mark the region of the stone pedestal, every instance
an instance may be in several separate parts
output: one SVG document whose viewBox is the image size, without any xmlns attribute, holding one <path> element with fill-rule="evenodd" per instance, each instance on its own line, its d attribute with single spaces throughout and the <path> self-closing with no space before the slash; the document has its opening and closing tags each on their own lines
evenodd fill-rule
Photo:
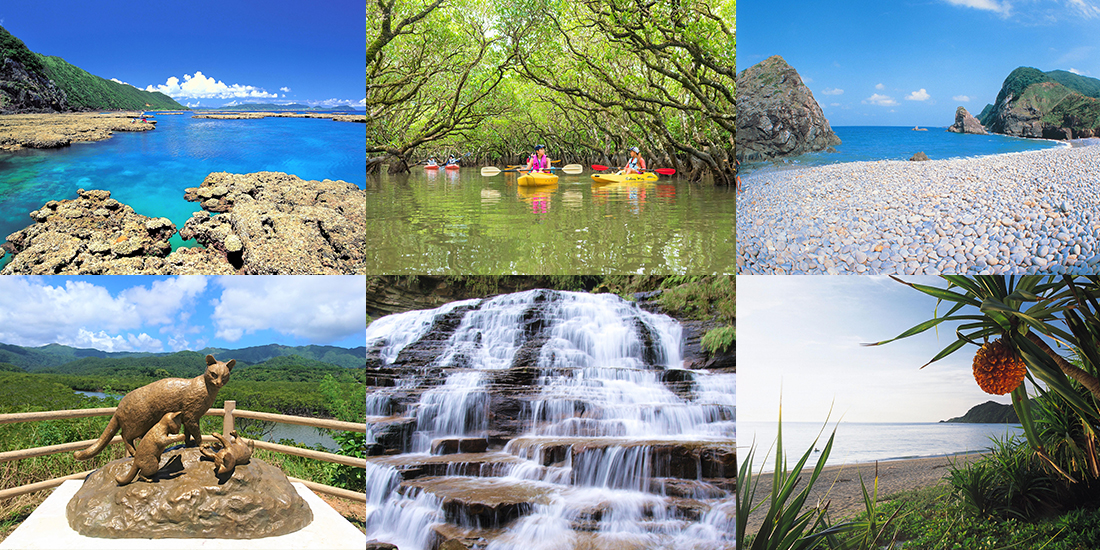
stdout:
<svg viewBox="0 0 1100 550">
<path fill-rule="evenodd" d="M 72 529 L 66 519 L 66 506 L 84 483 L 79 480 L 71 480 L 62 484 L 10 535 L 0 545 L 0 550 L 14 549 L 29 550 L 54 550 L 59 548 L 89 550 L 146 550 L 152 548 L 163 550 L 211 549 L 216 550 L 307 550 L 311 549 L 362 550 L 366 543 L 366 536 L 316 495 L 300 483 L 293 483 L 296 492 L 305 500 L 312 512 L 313 520 L 308 526 L 290 534 L 246 540 L 236 539 L 215 539 L 173 538 L 151 539 L 144 538 L 112 539 L 83 536 Z"/>
<path fill-rule="evenodd" d="M 68 503 L 66 509 L 69 526 L 84 536 L 108 538 L 207 538 L 250 539 L 288 534 L 307 526 L 312 519 L 309 507 L 297 493 L 281 470 L 259 459 L 238 466 L 232 474 L 216 475 L 213 461 L 203 456 L 197 448 L 182 448 L 165 452 L 161 458 L 161 470 L 150 480 L 136 480 L 130 484 L 119 486 L 115 478 L 124 477 L 132 469 L 133 460 L 126 458 L 111 462 L 89 475 L 78 492 Z"/>
</svg>

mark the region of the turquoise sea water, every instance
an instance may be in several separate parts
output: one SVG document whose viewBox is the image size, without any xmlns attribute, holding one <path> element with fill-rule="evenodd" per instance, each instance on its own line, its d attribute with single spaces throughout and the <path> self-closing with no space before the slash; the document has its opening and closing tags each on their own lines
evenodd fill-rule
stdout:
<svg viewBox="0 0 1100 550">
<path fill-rule="evenodd" d="M 823 423 L 809 422 L 783 422 L 783 449 L 789 465 L 793 465 L 812 444 L 815 449 L 823 449 L 835 426 L 836 436 L 828 461 L 830 465 L 865 463 L 877 461 L 947 455 L 970 451 L 983 451 L 991 446 L 990 437 L 1004 438 L 1008 434 L 1023 434 L 1020 425 L 1002 424 L 917 423 L 832 423 L 822 432 Z M 764 456 L 769 450 L 774 451 L 777 424 L 773 422 L 742 422 L 738 422 L 739 455 L 744 456 L 755 440 L 754 472 L 759 470 Z M 763 470 L 773 471 L 774 453 Z M 821 454 L 815 451 L 808 462 L 813 465 Z"/>
<path fill-rule="evenodd" d="M 208 174 L 219 171 L 246 173 L 261 171 L 286 172 L 308 180 L 339 179 L 365 187 L 364 151 L 365 147 L 365 127 L 361 124 L 320 119 L 269 118 L 256 120 L 228 120 L 192 119 L 190 114 L 157 116 L 158 128 L 148 132 L 117 132 L 107 141 L 80 143 L 59 149 L 0 152 L 0 243 L 10 234 L 31 224 L 29 214 L 50 200 L 73 199 L 78 188 L 110 190 L 113 198 L 133 207 L 138 214 L 154 217 L 167 217 L 179 227 L 199 208 L 199 204 L 184 201 L 184 188 L 199 186 Z M 174 245 L 181 244 L 177 235 Z"/>
<path fill-rule="evenodd" d="M 1048 140 L 1017 138 L 999 135 L 966 135 L 948 132 L 945 127 L 931 127 L 926 131 L 915 131 L 910 127 L 852 126 L 842 126 L 832 128 L 843 143 L 836 148 L 836 153 L 819 152 L 788 158 L 773 162 L 757 163 L 742 166 L 742 174 L 760 170 L 785 169 L 860 161 L 895 160 L 907 160 L 918 152 L 923 152 L 932 160 L 970 157 L 1045 149 L 1064 146 L 1064 143 Z"/>
</svg>

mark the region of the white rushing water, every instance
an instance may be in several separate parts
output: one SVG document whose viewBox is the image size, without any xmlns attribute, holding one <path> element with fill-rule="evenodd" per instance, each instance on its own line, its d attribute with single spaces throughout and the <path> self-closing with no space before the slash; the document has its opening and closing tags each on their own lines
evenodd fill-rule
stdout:
<svg viewBox="0 0 1100 550">
<path fill-rule="evenodd" d="M 375 388 L 367 395 L 369 415 L 381 417 L 393 411 L 411 423 L 411 452 L 368 460 L 367 538 L 395 543 L 403 550 L 427 549 L 438 543 L 434 533 L 441 523 L 468 533 L 494 533 L 483 549 L 647 548 L 714 549 L 733 546 L 732 485 L 716 484 L 708 453 L 735 447 L 735 374 L 684 370 L 682 326 L 669 316 L 650 313 L 614 295 L 533 290 L 481 300 L 465 300 L 434 309 L 381 317 L 368 328 L 367 345 L 400 380 L 393 388 Z M 453 500 L 492 498 L 522 494 L 519 509 L 486 513 L 483 508 L 455 506 Z M 397 359 L 423 339 L 443 340 L 435 326 L 451 331 L 444 343 L 432 342 L 432 358 L 407 368 Z M 516 396 L 493 394 L 497 373 L 515 373 L 525 381 Z M 494 400 L 518 399 L 511 425 L 493 409 Z M 456 448 L 475 438 L 484 441 L 470 450 Z M 457 440 L 454 446 L 446 456 L 446 440 Z"/>
</svg>

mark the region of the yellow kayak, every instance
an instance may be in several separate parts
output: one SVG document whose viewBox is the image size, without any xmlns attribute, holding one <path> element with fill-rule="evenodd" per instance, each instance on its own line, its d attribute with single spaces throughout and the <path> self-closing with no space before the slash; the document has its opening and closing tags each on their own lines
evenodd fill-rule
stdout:
<svg viewBox="0 0 1100 550">
<path fill-rule="evenodd" d="M 557 175 L 536 172 L 523 175 L 516 179 L 519 186 L 535 186 L 556 184 L 559 179 Z"/>
<path fill-rule="evenodd" d="M 646 181 L 656 181 L 659 179 L 657 173 L 647 172 L 649 173 L 627 175 L 623 174 L 593 174 L 592 179 L 598 182 L 605 183 L 641 182 Z"/>
</svg>

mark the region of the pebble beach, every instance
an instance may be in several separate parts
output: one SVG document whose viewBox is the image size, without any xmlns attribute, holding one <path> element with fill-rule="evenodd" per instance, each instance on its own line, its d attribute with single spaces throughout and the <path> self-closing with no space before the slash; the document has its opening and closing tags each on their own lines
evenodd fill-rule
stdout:
<svg viewBox="0 0 1100 550">
<path fill-rule="evenodd" d="M 856 162 L 801 169 L 752 173 L 742 178 L 744 190 L 737 204 L 738 274 L 907 274 L 1092 273 L 1100 270 L 1100 147 L 1093 145 L 949 160 Z"/>
</svg>

